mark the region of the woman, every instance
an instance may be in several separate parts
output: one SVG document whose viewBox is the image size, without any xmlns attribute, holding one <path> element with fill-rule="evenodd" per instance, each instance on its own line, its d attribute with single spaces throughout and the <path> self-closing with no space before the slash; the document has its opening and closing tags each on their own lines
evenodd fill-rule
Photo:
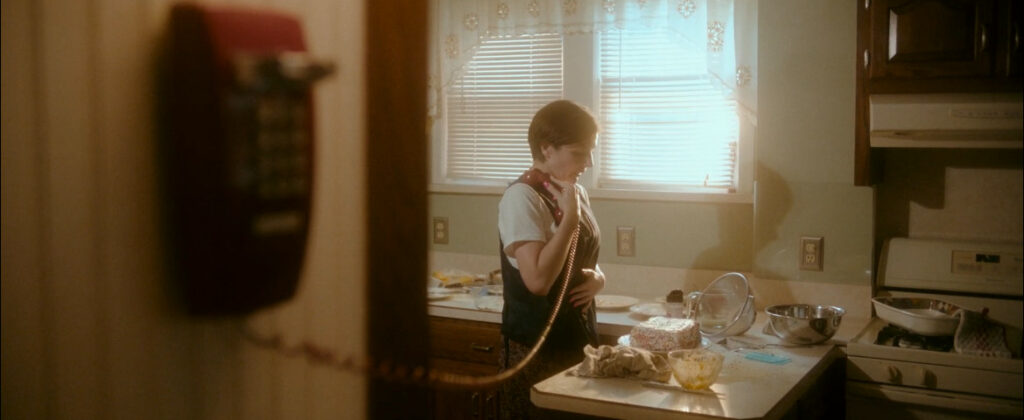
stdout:
<svg viewBox="0 0 1024 420">
<path fill-rule="evenodd" d="M 535 114 L 528 131 L 528 140 L 533 158 L 533 166 L 507 188 L 499 204 L 499 228 L 505 304 L 502 315 L 502 332 L 503 338 L 502 367 L 508 370 L 525 357 L 537 341 L 554 307 L 563 283 L 574 230 L 579 229 L 572 274 L 564 302 L 541 350 L 526 368 L 503 385 L 502 406 L 504 418 L 538 417 L 540 413 L 529 401 L 529 390 L 532 385 L 579 362 L 583 357 L 583 348 L 588 344 L 597 345 L 594 297 L 604 286 L 605 278 L 597 265 L 600 234 L 585 190 L 577 184 L 581 174 L 592 165 L 592 151 L 595 146 L 598 127 L 592 115 L 585 109 L 571 101 L 559 100 L 546 105 Z"/>
</svg>

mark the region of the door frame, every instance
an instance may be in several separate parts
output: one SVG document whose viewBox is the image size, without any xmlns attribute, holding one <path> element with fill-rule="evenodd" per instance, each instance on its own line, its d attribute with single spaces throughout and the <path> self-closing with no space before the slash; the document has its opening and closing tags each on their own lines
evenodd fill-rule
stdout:
<svg viewBox="0 0 1024 420">
<path fill-rule="evenodd" d="M 374 360 L 391 362 L 393 366 L 428 366 L 429 339 L 424 278 L 428 270 L 427 197 L 428 164 L 427 159 L 427 22 L 429 10 L 427 1 L 375 0 L 366 2 L 366 109 L 367 217 L 367 352 Z M 371 374 L 369 378 L 367 412 L 369 418 L 420 418 L 429 412 L 429 388 Z M 373 364 L 376 370 L 388 370 L 388 365 Z"/>
</svg>

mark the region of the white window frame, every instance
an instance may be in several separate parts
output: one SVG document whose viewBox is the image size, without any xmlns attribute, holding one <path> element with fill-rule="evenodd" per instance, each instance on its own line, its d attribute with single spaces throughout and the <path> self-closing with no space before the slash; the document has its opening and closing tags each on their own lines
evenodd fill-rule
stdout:
<svg viewBox="0 0 1024 420">
<path fill-rule="evenodd" d="M 587 171 L 579 182 L 586 187 L 591 198 L 653 201 L 742 203 L 753 203 L 754 193 L 754 169 L 756 117 L 740 108 L 740 132 L 737 147 L 736 175 L 737 187 L 735 192 L 656 191 L 650 190 L 603 188 L 597 185 L 600 163 L 599 148 L 595 150 L 594 167 Z M 596 50 L 598 33 L 563 35 L 563 64 L 564 96 L 589 108 L 600 122 L 598 63 L 599 58 Z M 446 155 L 447 99 L 442 91 L 442 118 L 436 121 L 431 129 L 431 181 L 428 191 L 438 193 L 477 194 L 501 195 L 507 185 L 494 183 L 485 183 L 447 180 L 445 175 Z M 524 129 L 522 142 L 527 144 L 526 130 Z M 585 77 L 574 75 L 590 75 Z"/>
</svg>

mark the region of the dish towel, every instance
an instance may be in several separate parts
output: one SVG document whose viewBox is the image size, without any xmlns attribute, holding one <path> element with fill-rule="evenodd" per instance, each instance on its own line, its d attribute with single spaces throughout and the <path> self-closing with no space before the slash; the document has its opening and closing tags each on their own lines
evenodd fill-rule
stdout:
<svg viewBox="0 0 1024 420">
<path fill-rule="evenodd" d="M 596 348 L 588 344 L 584 349 L 585 358 L 575 369 L 573 373 L 578 376 L 589 377 L 619 377 L 668 382 L 672 373 L 671 367 L 665 357 L 643 349 L 623 346 L 615 346 L 601 345 Z"/>
<path fill-rule="evenodd" d="M 954 313 L 954 317 L 960 318 L 960 322 L 955 332 L 954 339 L 954 348 L 958 353 L 977 356 L 987 357 L 1012 358 L 1012 354 L 1007 345 L 1004 332 L 1004 327 L 986 319 L 984 313 L 961 309 Z"/>
</svg>

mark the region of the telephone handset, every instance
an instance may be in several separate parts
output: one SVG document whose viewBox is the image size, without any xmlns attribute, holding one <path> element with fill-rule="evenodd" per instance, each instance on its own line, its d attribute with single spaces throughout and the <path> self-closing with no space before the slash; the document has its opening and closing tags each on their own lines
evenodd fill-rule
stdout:
<svg viewBox="0 0 1024 420">
<path fill-rule="evenodd" d="M 181 4 L 172 9 L 165 81 L 166 116 L 165 164 L 175 273 L 190 312 L 198 314 L 242 314 L 288 299 L 295 294 L 305 252 L 312 203 L 314 151 L 311 83 L 333 71 L 332 65 L 308 59 L 300 22 L 291 16 L 275 12 Z"/>
<path fill-rule="evenodd" d="M 548 199 L 547 203 L 555 218 L 556 224 L 561 222 L 563 216 L 563 212 L 557 205 L 557 198 L 545 187 L 544 183 L 547 182 L 558 191 L 562 192 L 562 187 L 555 182 L 551 181 L 551 175 L 536 168 L 531 168 L 522 174 L 519 180 L 524 183 L 531 186 L 537 192 Z"/>
</svg>

